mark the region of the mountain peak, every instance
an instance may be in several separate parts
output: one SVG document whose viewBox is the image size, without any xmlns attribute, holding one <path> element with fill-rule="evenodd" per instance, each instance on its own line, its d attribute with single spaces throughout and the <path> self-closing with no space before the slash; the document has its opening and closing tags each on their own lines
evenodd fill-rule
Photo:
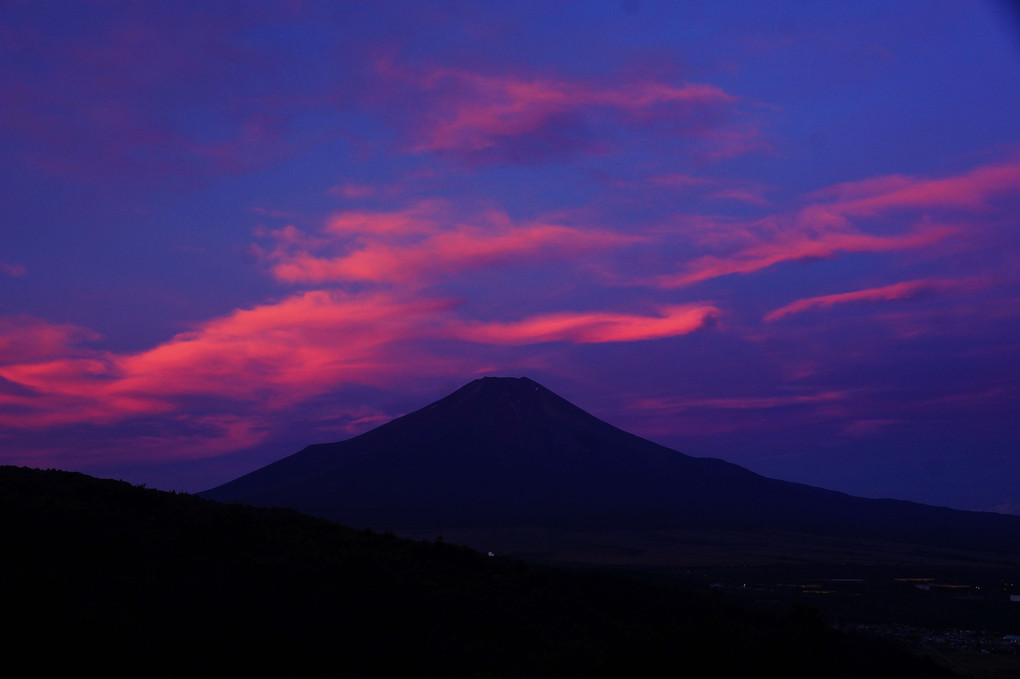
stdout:
<svg viewBox="0 0 1020 679">
<path fill-rule="evenodd" d="M 444 418 L 442 425 L 456 429 L 455 420 L 467 420 L 475 424 L 474 429 L 479 430 L 478 424 L 483 423 L 496 435 L 511 435 L 534 426 L 539 421 L 575 421 L 579 419 L 598 420 L 528 377 L 484 377 L 472 381 L 446 397 L 418 411 L 397 419 L 390 424 L 401 426 L 418 425 L 429 419 L 434 427 L 438 418 Z"/>
<path fill-rule="evenodd" d="M 486 376 L 474 380 L 466 385 L 477 384 L 495 384 L 506 385 L 527 384 L 536 385 L 539 384 L 527 377 L 512 377 L 490 376 Z"/>
<path fill-rule="evenodd" d="M 530 392 L 551 392 L 543 386 L 527 377 L 509 377 L 487 376 L 471 381 L 452 395 L 462 392 L 464 396 L 476 397 L 497 394 L 509 394 L 526 395 Z"/>
<path fill-rule="evenodd" d="M 513 377 L 485 376 L 469 382 L 454 393 L 462 392 L 466 394 L 495 393 L 522 393 L 532 389 L 545 390 L 541 385 L 527 377 Z"/>
<path fill-rule="evenodd" d="M 487 526 L 672 527 L 723 528 L 729 530 L 762 529 L 901 540 L 931 544 L 1020 550 L 1020 519 L 999 515 L 981 515 L 893 500 L 868 500 L 818 488 L 765 478 L 723 460 L 691 457 L 618 429 L 590 414 L 527 377 L 481 377 L 439 400 L 347 441 L 313 446 L 203 494 L 208 498 L 268 506 L 285 506 L 359 527 L 390 528 Z"/>
<path fill-rule="evenodd" d="M 576 523 L 592 512 L 606 519 L 620 507 L 608 499 L 615 495 L 640 496 L 647 490 L 638 480 L 644 476 L 663 479 L 650 470 L 696 464 L 694 459 L 611 426 L 527 377 L 485 377 L 476 379 L 434 403 L 346 441 L 313 446 L 204 494 L 209 498 L 296 507 L 307 512 L 357 525 L 451 525 L 489 520 L 510 525 L 525 525 L 547 520 Z"/>
</svg>

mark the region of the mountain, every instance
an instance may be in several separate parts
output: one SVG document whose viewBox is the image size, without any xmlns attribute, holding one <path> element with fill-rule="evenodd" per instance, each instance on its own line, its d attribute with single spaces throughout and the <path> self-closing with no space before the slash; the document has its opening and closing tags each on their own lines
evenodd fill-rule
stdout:
<svg viewBox="0 0 1020 679">
<path fill-rule="evenodd" d="M 691 528 L 736 531 L 790 531 L 820 535 L 874 539 L 1020 555 L 1020 516 L 961 511 L 892 499 L 864 499 L 838 492 L 763 477 L 736 465 L 716 459 L 691 457 L 628 433 L 599 420 L 528 378 L 488 378 L 477 379 L 441 400 L 347 441 L 313 446 L 202 494 L 206 498 L 254 505 L 287 507 L 354 526 L 387 529 L 524 526 L 605 529 Z"/>
</svg>

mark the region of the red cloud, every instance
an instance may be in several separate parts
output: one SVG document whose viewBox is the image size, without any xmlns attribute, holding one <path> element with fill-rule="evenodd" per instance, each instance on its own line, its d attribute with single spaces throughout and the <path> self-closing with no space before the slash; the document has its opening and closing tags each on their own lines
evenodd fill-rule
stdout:
<svg viewBox="0 0 1020 679">
<path fill-rule="evenodd" d="M 422 84 L 426 89 L 445 88 L 453 89 L 449 98 L 440 102 L 422 129 L 422 138 L 415 149 L 422 151 L 452 150 L 475 151 L 494 146 L 503 138 L 519 136 L 540 130 L 555 117 L 585 109 L 605 107 L 622 111 L 636 118 L 654 116 L 656 107 L 673 104 L 684 106 L 694 106 L 733 102 L 734 98 L 717 88 L 708 85 L 688 84 L 675 86 L 654 82 L 635 83 L 616 88 L 608 88 L 554 79 L 525 79 L 510 77 L 486 76 L 450 69 L 440 69 L 423 79 Z"/>
<path fill-rule="evenodd" d="M 725 250 L 723 254 L 705 254 L 682 265 L 678 272 L 658 277 L 655 281 L 664 288 L 681 287 L 724 275 L 753 273 L 783 262 L 811 259 L 824 259 L 845 253 L 926 248 L 961 230 L 961 226 L 950 226 L 930 219 L 930 212 L 946 210 L 983 211 L 991 208 L 996 197 L 1020 194 L 1020 162 L 982 166 L 958 176 L 938 179 L 924 179 L 890 176 L 836 185 L 812 194 L 814 202 L 793 213 L 776 215 L 748 222 L 694 218 L 687 221 L 685 233 L 695 244 Z M 870 219 L 905 210 L 914 212 L 916 226 L 910 231 L 895 233 L 868 233 L 862 228 Z M 680 183 L 685 186 L 695 185 L 681 177 Z"/>
<path fill-rule="evenodd" d="M 439 231 L 443 223 L 451 218 L 446 205 L 440 201 L 422 201 L 417 204 L 404 210 L 387 212 L 359 211 L 351 211 L 334 214 L 327 220 L 325 231 L 336 236 L 389 236 L 429 234 Z"/>
<path fill-rule="evenodd" d="M 556 341 L 568 341 L 576 343 L 597 343 L 647 340 L 688 334 L 703 328 L 722 313 L 715 306 L 689 306 L 664 307 L 659 316 L 645 316 L 629 314 L 568 312 L 539 315 L 521 321 L 509 323 L 468 323 L 453 334 L 472 341 L 495 344 L 527 344 Z"/>
<path fill-rule="evenodd" d="M 283 281 L 316 283 L 354 281 L 381 283 L 412 282 L 479 268 L 511 263 L 558 258 L 639 241 L 638 237 L 547 223 L 539 221 L 515 225 L 505 214 L 492 211 L 478 217 L 479 225 L 456 222 L 439 203 L 422 203 L 407 210 L 395 212 L 354 212 L 335 215 L 327 223 L 321 247 L 303 249 L 289 246 L 298 239 L 286 235 L 277 239 L 281 244 L 271 256 L 274 276 Z M 344 254 L 311 253 L 309 249 L 323 251 L 343 249 Z"/>
<path fill-rule="evenodd" d="M 73 347 L 83 341 L 99 339 L 98 334 L 71 324 L 55 325 L 39 319 L 26 316 L 0 317 L 0 365 L 37 361 L 57 356 L 65 356 L 73 351 Z"/>
<path fill-rule="evenodd" d="M 924 226 L 908 234 L 893 236 L 880 236 L 851 232 L 808 233 L 794 229 L 786 233 L 775 234 L 773 239 L 762 242 L 725 257 L 707 255 L 699 258 L 684 267 L 680 273 L 660 277 L 657 282 L 664 287 L 679 287 L 721 276 L 737 273 L 745 274 L 752 273 L 782 262 L 809 259 L 826 259 L 842 253 L 855 252 L 875 252 L 928 246 L 955 232 L 954 228 L 943 226 Z"/>
<path fill-rule="evenodd" d="M 961 176 L 938 179 L 926 179 L 894 175 L 835 185 L 817 193 L 816 196 L 827 201 L 831 210 L 845 216 L 870 216 L 883 211 L 899 209 L 954 208 L 968 210 L 979 210 L 987 207 L 990 199 L 998 195 L 1020 189 L 1020 161 L 976 168 Z"/>
<path fill-rule="evenodd" d="M 3 262 L 0 262 L 0 272 L 1 272 L 13 277 L 19 277 L 27 273 L 27 269 L 22 265 Z"/>
<path fill-rule="evenodd" d="M 379 385 L 406 379 L 410 369 L 415 376 L 471 372 L 473 365 L 467 358 L 437 355 L 422 344 L 445 323 L 449 303 L 432 300 L 407 300 L 379 294 L 348 295 L 326 292 L 309 292 L 216 318 L 151 349 L 131 355 L 86 350 L 73 345 L 95 335 L 71 326 L 53 326 L 31 319 L 2 319 L 0 336 L 0 430 L 39 429 L 122 423 L 132 431 L 129 447 L 116 442 L 103 449 L 98 432 L 95 452 L 75 450 L 75 465 L 112 456 L 142 456 L 147 460 L 181 460 L 212 456 L 254 445 L 272 432 L 279 412 L 312 397 L 354 385 Z M 19 457 L 24 461 L 59 460 L 68 453 L 36 446 Z"/>
<path fill-rule="evenodd" d="M 403 300 L 380 294 L 351 296 L 336 292 L 316 291 L 296 295 L 280 302 L 239 311 L 207 323 L 194 332 L 182 334 L 149 351 L 122 358 L 118 363 L 121 375 L 116 391 L 124 393 L 180 395 L 212 393 L 221 397 L 277 403 L 293 402 L 343 383 L 374 383 L 384 375 L 400 370 L 404 360 L 391 352 L 393 343 L 427 334 L 433 318 L 450 307 L 447 303 L 430 300 Z"/>
<path fill-rule="evenodd" d="M 5 395 L 2 400 L 11 415 L 0 416 L 0 421 L 11 426 L 40 426 L 76 422 L 108 422 L 136 416 L 171 412 L 189 398 L 225 399 L 246 402 L 258 408 L 276 408 L 348 383 L 372 384 L 405 370 L 406 362 L 423 358 L 412 346 L 395 350 L 393 345 L 430 334 L 428 329 L 449 305 L 443 302 L 401 300 L 381 295 L 347 296 L 339 293 L 308 292 L 274 303 L 238 311 L 181 334 L 150 350 L 130 355 L 102 353 L 37 361 L 26 361 L 0 366 L 0 376 L 24 392 Z M 450 362 L 431 357 L 421 364 L 441 369 Z"/>
<path fill-rule="evenodd" d="M 693 83 L 673 84 L 648 79 L 611 85 L 552 77 L 523 77 L 511 75 L 485 75 L 461 69 L 439 68 L 420 74 L 412 74 L 386 62 L 379 65 L 380 74 L 401 86 L 401 93 L 416 89 L 426 97 L 415 122 L 413 150 L 421 152 L 449 152 L 474 155 L 495 150 L 501 159 L 527 162 L 562 151 L 602 148 L 606 140 L 602 132 L 608 115 L 626 125 L 646 125 L 654 121 L 669 126 L 673 135 L 708 135 L 721 124 L 718 117 L 707 113 L 736 102 L 736 98 L 714 86 Z"/>
<path fill-rule="evenodd" d="M 139 439 L 139 445 L 166 449 L 166 441 L 186 442 L 192 431 L 206 430 L 209 455 L 258 441 L 265 429 L 258 420 L 311 398 L 351 385 L 379 386 L 406 378 L 409 365 L 417 375 L 471 374 L 478 361 L 462 351 L 452 356 L 435 343 L 451 339 L 486 344 L 525 344 L 560 340 L 580 343 L 633 341 L 686 334 L 703 327 L 720 312 L 709 306 L 667 307 L 657 317 L 599 312 L 540 315 L 517 323 L 470 323 L 452 317 L 453 304 L 440 300 L 402 298 L 382 293 L 348 294 L 315 290 L 222 316 L 146 351 L 130 354 L 83 350 L 72 344 L 94 336 L 71 326 L 52 326 L 30 319 L 6 319 L 0 342 L 10 360 L 0 368 L 0 425 L 12 428 L 42 428 L 85 423 L 104 424 L 157 416 L 177 433 Z"/>
<path fill-rule="evenodd" d="M 971 289 L 979 285 L 974 281 L 931 279 L 912 280 L 886 286 L 844 293 L 801 299 L 771 312 L 764 317 L 765 322 L 772 322 L 789 315 L 800 313 L 816 308 L 826 308 L 839 304 L 867 301 L 886 301 L 910 298 L 924 292 L 954 289 Z"/>
</svg>

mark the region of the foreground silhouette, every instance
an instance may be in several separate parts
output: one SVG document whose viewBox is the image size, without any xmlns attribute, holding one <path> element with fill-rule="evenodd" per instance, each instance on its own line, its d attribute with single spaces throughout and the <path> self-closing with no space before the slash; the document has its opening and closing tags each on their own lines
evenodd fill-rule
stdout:
<svg viewBox="0 0 1020 679">
<path fill-rule="evenodd" d="M 591 572 L 579 573 L 534 566 L 437 542 L 413 542 L 349 528 L 289 511 L 226 505 L 191 496 L 155 491 L 75 473 L 4 467 L 0 469 L 0 538 L 5 550 L 0 569 L 5 615 L 16 627 L 4 639 L 6 661 L 12 668 L 27 660 L 36 673 L 101 671 L 104 676 L 264 676 L 609 677 L 654 675 L 828 677 L 940 677 L 953 675 L 885 644 L 834 632 L 805 608 L 780 618 L 746 611 L 699 593 Z"/>
</svg>

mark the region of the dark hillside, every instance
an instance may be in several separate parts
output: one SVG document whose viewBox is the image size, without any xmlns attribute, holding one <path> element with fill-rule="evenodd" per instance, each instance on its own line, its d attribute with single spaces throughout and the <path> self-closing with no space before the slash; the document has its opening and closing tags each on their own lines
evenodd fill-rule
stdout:
<svg viewBox="0 0 1020 679">
<path fill-rule="evenodd" d="M 689 676 L 880 677 L 936 677 L 949 675 L 884 645 L 835 633 L 802 609 L 784 618 L 749 613 L 699 593 L 600 574 L 546 569 L 437 542 L 414 542 L 347 528 L 290 511 L 233 506 L 64 472 L 0 467 L 0 538 L 5 549 L 0 571 L 5 617 L 17 625 L 4 639 L 5 663 L 15 667 L 27 659 L 35 674 L 101 672 L 105 676 L 177 676 L 187 674 L 239 676 L 483 676 L 490 677 L 653 676 L 663 671 Z"/>
</svg>

